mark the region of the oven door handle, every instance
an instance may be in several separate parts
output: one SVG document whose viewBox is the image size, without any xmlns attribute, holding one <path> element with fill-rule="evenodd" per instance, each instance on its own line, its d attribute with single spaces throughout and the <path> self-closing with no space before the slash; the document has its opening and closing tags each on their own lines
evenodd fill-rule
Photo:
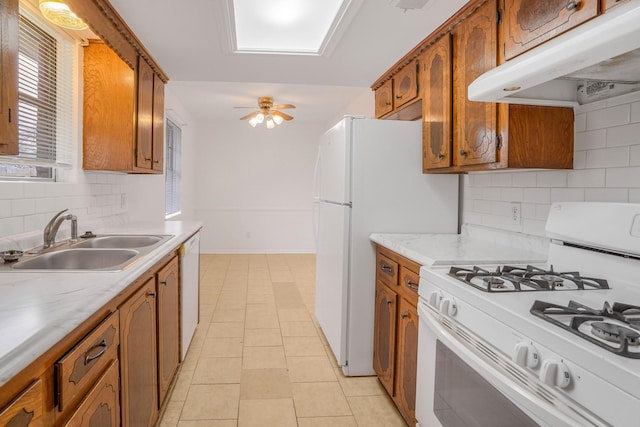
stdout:
<svg viewBox="0 0 640 427">
<path fill-rule="evenodd" d="M 518 406 L 526 409 L 530 416 L 534 414 L 553 427 L 571 427 L 576 425 L 587 426 L 608 426 L 608 424 L 574 404 L 570 406 L 561 397 L 540 381 L 529 377 L 529 381 L 533 383 L 532 388 L 546 388 L 555 399 L 554 406 L 548 403 L 524 387 L 517 386 L 517 380 L 508 378 L 504 371 L 498 368 L 502 365 L 510 365 L 510 370 L 523 371 L 518 366 L 500 353 L 501 361 L 500 365 L 492 363 L 478 355 L 442 325 L 439 319 L 441 315 L 422 301 L 418 304 L 418 311 L 421 327 L 426 327 L 435 334 L 437 339 L 441 341 L 484 378 Z M 465 328 L 456 325 L 459 329 L 464 329 L 466 336 L 472 335 L 479 341 L 483 341 Z"/>
</svg>

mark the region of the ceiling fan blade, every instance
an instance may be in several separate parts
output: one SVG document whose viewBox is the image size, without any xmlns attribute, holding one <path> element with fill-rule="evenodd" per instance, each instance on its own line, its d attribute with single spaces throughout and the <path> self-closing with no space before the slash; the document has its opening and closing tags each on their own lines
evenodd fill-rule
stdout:
<svg viewBox="0 0 640 427">
<path fill-rule="evenodd" d="M 271 109 L 275 110 L 284 109 L 292 109 L 296 108 L 296 106 L 291 104 L 283 104 L 279 105 L 276 105 L 271 107 Z"/>
<path fill-rule="evenodd" d="M 257 107 L 253 106 L 235 106 L 232 108 L 243 109 L 254 109 Z"/>
<path fill-rule="evenodd" d="M 271 114 L 275 116 L 279 116 L 283 118 L 284 120 L 289 121 L 293 119 L 293 117 L 287 114 L 280 111 L 272 111 L 272 113 Z"/>
<path fill-rule="evenodd" d="M 255 116 L 260 112 L 258 111 L 254 111 L 256 112 L 253 112 L 240 118 L 240 120 L 244 120 L 249 119 Z"/>
</svg>

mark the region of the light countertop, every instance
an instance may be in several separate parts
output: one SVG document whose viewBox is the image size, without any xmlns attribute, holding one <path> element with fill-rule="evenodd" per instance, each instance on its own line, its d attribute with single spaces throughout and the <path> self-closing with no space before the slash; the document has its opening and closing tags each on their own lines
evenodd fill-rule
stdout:
<svg viewBox="0 0 640 427">
<path fill-rule="evenodd" d="M 403 256 L 421 265 L 426 266 L 499 263 L 499 264 L 538 263 L 545 262 L 547 258 L 548 240 L 540 237 L 470 225 L 464 225 L 461 234 L 397 234 L 375 233 L 371 234 L 370 239 L 374 242 Z"/>
<path fill-rule="evenodd" d="M 81 324 L 146 271 L 171 251 L 177 248 L 203 226 L 199 221 L 169 221 L 156 224 L 142 223 L 132 223 L 92 230 L 98 234 L 155 234 L 172 235 L 174 236 L 122 271 L 109 272 L 75 271 L 66 271 L 28 272 L 16 270 L 3 270 L 0 276 L 0 387 Z"/>
</svg>

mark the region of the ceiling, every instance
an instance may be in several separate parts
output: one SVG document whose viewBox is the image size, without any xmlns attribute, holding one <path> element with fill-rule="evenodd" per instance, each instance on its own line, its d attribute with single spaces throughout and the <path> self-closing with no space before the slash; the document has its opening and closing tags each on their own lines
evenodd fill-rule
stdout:
<svg viewBox="0 0 640 427">
<path fill-rule="evenodd" d="M 174 0 L 109 0 L 170 78 L 169 88 L 195 118 L 203 120 L 220 120 L 237 119 L 249 111 L 233 109 L 233 106 L 255 106 L 258 96 L 273 96 L 276 103 L 292 103 L 299 107 L 291 113 L 297 120 L 323 123 L 337 114 L 357 96 L 368 90 L 369 86 L 398 60 L 465 4 L 466 0 L 431 0 L 422 9 L 404 11 L 393 6 L 394 0 L 364 0 L 346 27 L 338 30 L 333 48 L 322 56 L 276 55 L 232 53 L 226 14 L 227 0 L 188 0 L 179 2 Z"/>
</svg>

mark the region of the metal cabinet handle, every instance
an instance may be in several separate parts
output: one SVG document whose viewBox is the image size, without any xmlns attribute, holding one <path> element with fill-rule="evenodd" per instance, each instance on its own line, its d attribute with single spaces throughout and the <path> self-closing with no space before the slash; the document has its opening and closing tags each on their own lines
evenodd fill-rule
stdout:
<svg viewBox="0 0 640 427">
<path fill-rule="evenodd" d="M 148 157 L 144 157 L 142 158 L 146 161 L 151 161 L 152 160 L 151 157 L 147 158 Z"/>
<path fill-rule="evenodd" d="M 409 279 L 406 283 L 406 286 L 410 289 L 416 291 L 420 290 L 419 289 L 418 285 L 414 283 L 410 280 Z"/>
<path fill-rule="evenodd" d="M 400 95 L 396 95 L 395 97 L 396 99 L 400 99 L 404 96 Z"/>
<path fill-rule="evenodd" d="M 468 153 L 468 152 L 464 150 L 460 150 L 460 155 L 464 157 L 467 157 Z"/>
<path fill-rule="evenodd" d="M 401 318 L 404 319 L 409 317 L 409 313 L 408 312 L 404 312 L 402 313 L 401 314 Z"/>
<path fill-rule="evenodd" d="M 165 286 L 167 285 L 167 281 L 160 281 L 161 284 Z"/>
<path fill-rule="evenodd" d="M 581 2 L 579 1 L 572 0 L 568 2 L 566 6 L 566 9 L 570 11 L 573 10 L 577 9 Z"/>
<path fill-rule="evenodd" d="M 156 291 L 150 291 L 146 294 L 149 296 L 151 296 L 155 298 L 157 294 Z"/>
<path fill-rule="evenodd" d="M 391 305 L 393 301 L 389 299 L 386 299 L 386 304 L 390 305 L 390 303 Z"/>
<path fill-rule="evenodd" d="M 387 265 L 383 264 L 382 266 L 381 264 L 381 270 L 387 273 L 393 273 L 393 268 Z"/>
<path fill-rule="evenodd" d="M 437 157 L 441 160 L 445 158 L 445 155 L 441 153 L 439 153 Z"/>
<path fill-rule="evenodd" d="M 105 339 L 104 338 L 101 342 L 92 347 L 85 353 L 85 357 L 84 364 L 86 365 L 88 364 L 92 361 L 99 358 L 100 357 L 105 353 L 107 348 L 107 344 Z M 101 348 L 101 350 L 96 354 L 92 356 L 89 356 L 88 353 L 97 348 Z"/>
</svg>

